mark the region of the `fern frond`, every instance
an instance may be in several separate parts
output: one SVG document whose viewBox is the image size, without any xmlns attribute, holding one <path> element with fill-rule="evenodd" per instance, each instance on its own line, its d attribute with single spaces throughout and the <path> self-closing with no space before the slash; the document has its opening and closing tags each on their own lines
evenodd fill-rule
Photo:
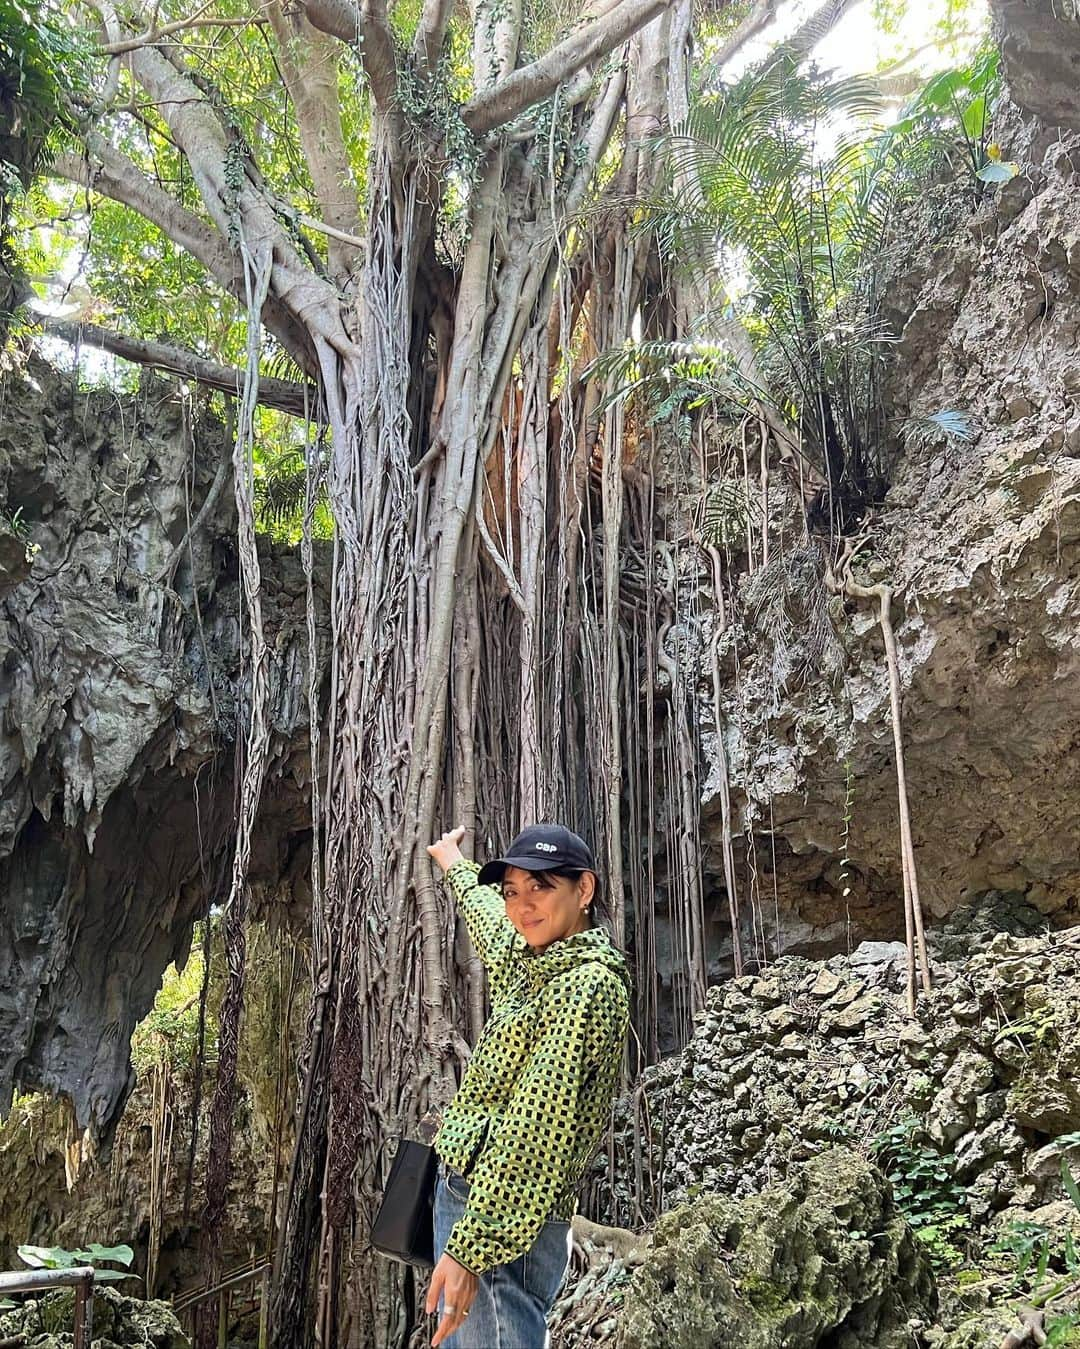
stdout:
<svg viewBox="0 0 1080 1349">
<path fill-rule="evenodd" d="M 704 542 L 713 547 L 726 550 L 737 549 L 744 542 L 748 524 L 754 526 L 760 518 L 760 506 L 755 496 L 748 496 L 745 483 L 741 476 L 729 475 L 711 486 L 706 493 L 701 506 L 700 534 Z"/>
<path fill-rule="evenodd" d="M 308 377 L 288 351 L 279 346 L 270 356 L 263 361 L 263 372 L 267 377 L 300 383 L 307 382 Z"/>
</svg>

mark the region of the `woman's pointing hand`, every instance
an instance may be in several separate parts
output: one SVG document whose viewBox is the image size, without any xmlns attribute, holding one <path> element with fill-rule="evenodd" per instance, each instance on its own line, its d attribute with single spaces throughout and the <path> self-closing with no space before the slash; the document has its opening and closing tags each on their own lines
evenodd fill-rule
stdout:
<svg viewBox="0 0 1080 1349">
<path fill-rule="evenodd" d="M 460 826 L 442 835 L 438 841 L 427 847 L 427 852 L 445 873 L 451 865 L 464 858 L 459 846 L 466 833 L 465 826 Z"/>
</svg>

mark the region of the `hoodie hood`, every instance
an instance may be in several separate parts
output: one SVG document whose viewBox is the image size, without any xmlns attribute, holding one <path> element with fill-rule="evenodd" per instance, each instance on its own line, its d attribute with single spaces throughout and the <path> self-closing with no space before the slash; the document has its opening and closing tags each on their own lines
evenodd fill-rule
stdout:
<svg viewBox="0 0 1080 1349">
<path fill-rule="evenodd" d="M 602 963 L 622 980 L 629 994 L 631 990 L 631 980 L 625 957 L 614 945 L 603 927 L 593 927 L 554 942 L 542 952 L 534 952 L 519 933 L 515 940 L 516 954 L 531 988 L 538 989 L 564 973 L 590 963 Z"/>
</svg>

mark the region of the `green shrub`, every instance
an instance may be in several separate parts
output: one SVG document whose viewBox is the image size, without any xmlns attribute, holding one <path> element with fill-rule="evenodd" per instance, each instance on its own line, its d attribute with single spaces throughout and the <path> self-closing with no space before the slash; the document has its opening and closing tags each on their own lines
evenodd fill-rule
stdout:
<svg viewBox="0 0 1080 1349">
<path fill-rule="evenodd" d="M 164 975 L 162 985 L 151 1010 L 133 1032 L 131 1046 L 132 1063 L 137 1073 L 143 1075 L 155 1066 L 167 1064 L 172 1070 L 183 1071 L 193 1067 L 198 1051 L 199 1002 L 204 978 L 204 962 L 197 933 L 194 947 L 182 971 L 170 964 Z M 206 1034 L 206 1058 L 216 1057 L 217 1025 L 208 1007 Z"/>
<path fill-rule="evenodd" d="M 956 1268 L 965 1257 L 960 1241 L 970 1232 L 970 1220 L 966 1205 L 966 1191 L 955 1178 L 952 1160 L 941 1155 L 919 1138 L 919 1121 L 909 1117 L 877 1136 L 870 1150 L 889 1180 L 898 1207 L 919 1240 L 926 1248 L 935 1267 L 940 1270 Z"/>
</svg>

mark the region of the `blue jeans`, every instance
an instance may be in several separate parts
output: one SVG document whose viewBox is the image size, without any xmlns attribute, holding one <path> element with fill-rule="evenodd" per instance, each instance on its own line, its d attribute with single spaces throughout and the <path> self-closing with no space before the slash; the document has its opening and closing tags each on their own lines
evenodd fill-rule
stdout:
<svg viewBox="0 0 1080 1349">
<path fill-rule="evenodd" d="M 480 1276 L 478 1294 L 462 1327 L 443 1342 L 439 1349 L 546 1349 L 550 1342 L 545 1321 L 563 1281 L 569 1263 L 571 1243 L 569 1222 L 553 1220 L 546 1222 L 531 1248 L 511 1263 L 497 1266 Z M 442 1255 L 452 1227 L 464 1211 L 469 1188 L 466 1181 L 440 1164 L 435 1196 L 434 1227 L 436 1261 Z"/>
</svg>

